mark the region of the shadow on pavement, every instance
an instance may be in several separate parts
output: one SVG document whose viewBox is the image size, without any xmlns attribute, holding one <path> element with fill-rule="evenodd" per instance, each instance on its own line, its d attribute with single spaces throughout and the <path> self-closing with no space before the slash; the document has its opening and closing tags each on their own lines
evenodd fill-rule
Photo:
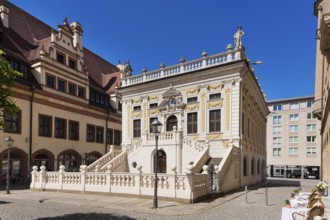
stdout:
<svg viewBox="0 0 330 220">
<path fill-rule="evenodd" d="M 110 220 L 108 219 L 115 220 L 134 220 L 136 219 L 126 216 L 122 216 L 114 215 L 110 213 L 74 213 L 76 214 L 71 214 L 60 216 L 51 217 L 41 218 L 35 219 L 38 220 L 80 220 Z"/>
<path fill-rule="evenodd" d="M 0 205 L 3 204 L 8 204 L 12 202 L 10 202 L 4 201 L 0 201 Z"/>
</svg>

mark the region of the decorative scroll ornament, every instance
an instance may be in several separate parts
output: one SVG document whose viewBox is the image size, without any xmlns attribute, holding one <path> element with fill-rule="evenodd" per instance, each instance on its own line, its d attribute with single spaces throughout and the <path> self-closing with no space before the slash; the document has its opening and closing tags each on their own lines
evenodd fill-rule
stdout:
<svg viewBox="0 0 330 220">
<path fill-rule="evenodd" d="M 156 100 L 154 101 L 158 101 L 158 96 L 148 96 L 148 100 L 151 101 Z"/>
<path fill-rule="evenodd" d="M 187 89 L 186 92 L 187 95 L 192 94 L 197 94 L 200 90 L 198 87 L 197 88 Z"/>
<path fill-rule="evenodd" d="M 199 104 L 194 104 L 192 105 L 188 105 L 187 104 L 186 109 L 190 111 L 194 110 L 198 110 L 199 108 Z"/>
<path fill-rule="evenodd" d="M 151 109 L 153 110 L 149 110 L 149 114 L 152 115 L 154 115 L 158 113 L 160 111 L 157 109 Z"/>
<path fill-rule="evenodd" d="M 132 115 L 134 118 L 141 118 L 142 116 L 142 112 L 133 112 Z"/>
<path fill-rule="evenodd" d="M 223 145 L 224 148 L 228 148 L 229 142 L 230 141 L 222 141 Z"/>
<path fill-rule="evenodd" d="M 140 98 L 135 98 L 137 99 L 132 99 L 132 103 L 135 104 L 141 103 L 142 101 L 142 99 Z"/>
<path fill-rule="evenodd" d="M 204 91 L 201 94 L 201 101 L 200 106 L 201 104 L 201 110 L 202 124 L 201 123 L 202 132 L 206 131 L 205 130 L 205 108 L 206 96 L 205 98 L 206 94 Z"/>
<path fill-rule="evenodd" d="M 224 84 L 222 83 L 218 83 L 220 84 L 208 85 L 207 88 L 209 91 L 214 90 L 216 90 L 220 88 L 223 88 Z"/>
<path fill-rule="evenodd" d="M 207 135 L 207 139 L 210 140 L 221 139 L 222 138 L 222 134 L 218 133 L 220 134 L 209 134 Z"/>
<path fill-rule="evenodd" d="M 221 108 L 223 105 L 223 101 L 221 100 L 222 101 L 213 102 L 209 102 L 208 104 L 208 108 Z"/>
</svg>

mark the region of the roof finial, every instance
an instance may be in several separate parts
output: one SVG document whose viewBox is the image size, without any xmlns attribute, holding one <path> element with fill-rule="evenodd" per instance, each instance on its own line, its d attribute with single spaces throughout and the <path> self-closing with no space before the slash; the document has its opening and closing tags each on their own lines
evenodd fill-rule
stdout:
<svg viewBox="0 0 330 220">
<path fill-rule="evenodd" d="M 64 21 L 64 25 L 68 25 L 67 24 L 68 21 L 66 16 L 65 15 L 64 19 L 63 23 Z"/>
</svg>

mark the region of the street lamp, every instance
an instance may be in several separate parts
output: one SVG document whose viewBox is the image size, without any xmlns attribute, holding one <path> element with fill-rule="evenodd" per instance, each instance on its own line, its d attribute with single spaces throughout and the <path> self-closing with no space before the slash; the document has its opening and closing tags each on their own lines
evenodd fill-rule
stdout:
<svg viewBox="0 0 330 220">
<path fill-rule="evenodd" d="M 10 166 L 10 147 L 12 147 L 14 142 L 14 138 L 13 140 L 9 135 L 5 140 L 5 144 L 7 147 L 7 177 L 6 184 L 7 182 L 6 187 L 6 194 L 10 194 L 9 188 L 10 182 L 9 168 Z"/>
<path fill-rule="evenodd" d="M 156 118 L 151 124 L 151 130 L 155 135 L 156 147 L 154 159 L 154 193 L 153 204 L 153 208 L 156 209 L 158 208 L 158 204 L 157 189 L 158 186 L 157 181 L 158 181 L 157 176 L 157 169 L 158 151 L 158 139 L 160 131 L 161 131 L 162 125 L 163 124 L 158 121 L 158 118 Z"/>
</svg>

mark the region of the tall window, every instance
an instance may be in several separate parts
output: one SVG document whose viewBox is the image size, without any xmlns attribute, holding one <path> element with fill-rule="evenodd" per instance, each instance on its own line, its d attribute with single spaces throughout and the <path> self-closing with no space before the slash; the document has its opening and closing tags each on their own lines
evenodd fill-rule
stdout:
<svg viewBox="0 0 330 220">
<path fill-rule="evenodd" d="M 282 127 L 280 126 L 274 126 L 273 129 L 273 136 L 281 136 L 282 132 Z"/>
<path fill-rule="evenodd" d="M 316 129 L 316 124 L 307 124 L 307 131 L 315 131 Z"/>
<path fill-rule="evenodd" d="M 103 143 L 104 129 L 105 128 L 97 126 L 96 129 L 96 142 L 99 143 Z"/>
<path fill-rule="evenodd" d="M 290 147 L 289 150 L 289 154 L 298 154 L 298 148 L 296 147 Z"/>
<path fill-rule="evenodd" d="M 188 113 L 187 116 L 187 133 L 190 134 L 197 133 L 197 126 L 198 128 L 197 123 L 198 123 L 197 120 L 198 120 L 197 116 L 197 112 L 193 112 L 195 113 Z"/>
<path fill-rule="evenodd" d="M 19 113 L 13 113 L 11 114 L 5 113 L 4 118 L 4 131 L 10 133 L 20 133 L 21 131 L 21 111 L 17 112 Z"/>
<path fill-rule="evenodd" d="M 291 110 L 295 109 L 299 109 L 299 102 L 291 102 L 290 104 L 290 108 Z"/>
<path fill-rule="evenodd" d="M 299 115 L 297 114 L 290 114 L 289 116 L 289 120 L 292 121 L 298 121 L 299 119 Z"/>
<path fill-rule="evenodd" d="M 116 145 L 120 145 L 121 143 L 121 131 L 119 130 L 114 130 L 114 144 Z"/>
<path fill-rule="evenodd" d="M 289 143 L 298 143 L 298 136 L 290 136 L 289 139 Z"/>
<path fill-rule="evenodd" d="M 297 126 L 299 125 L 290 125 L 289 127 L 289 131 L 292 132 L 298 132 L 299 127 Z"/>
<path fill-rule="evenodd" d="M 75 121 L 71 121 L 70 119 L 69 124 L 69 139 L 72 140 L 79 140 L 79 122 Z"/>
<path fill-rule="evenodd" d="M 57 81 L 58 83 L 57 88 L 59 91 L 66 92 L 66 84 L 65 80 L 59 79 Z"/>
<path fill-rule="evenodd" d="M 43 115 L 39 115 L 39 136 L 50 137 L 52 136 L 52 118 L 51 116 Z"/>
<path fill-rule="evenodd" d="M 69 58 L 69 67 L 73 69 L 76 69 L 76 61 L 72 59 Z"/>
<path fill-rule="evenodd" d="M 278 146 L 282 144 L 281 143 L 282 138 L 280 137 L 273 137 L 273 144 L 274 146 Z"/>
<path fill-rule="evenodd" d="M 79 86 L 78 89 L 78 96 L 81 98 L 85 98 L 85 89 L 84 88 Z"/>
<path fill-rule="evenodd" d="M 57 61 L 63 64 L 65 63 L 65 59 L 64 55 L 57 53 Z"/>
<path fill-rule="evenodd" d="M 281 115 L 276 115 L 274 116 L 273 117 L 273 124 L 281 124 L 282 123 L 282 119 Z"/>
<path fill-rule="evenodd" d="M 273 148 L 273 157 L 281 157 L 281 148 Z"/>
<path fill-rule="evenodd" d="M 243 162 L 243 176 L 247 176 L 247 159 L 248 158 L 244 157 Z"/>
<path fill-rule="evenodd" d="M 210 112 L 209 119 L 210 117 L 209 124 L 209 132 L 217 132 L 221 131 L 221 111 L 220 109 L 218 110 L 211 110 Z"/>
<path fill-rule="evenodd" d="M 74 95 L 76 95 L 76 85 L 72 83 L 69 83 L 69 94 Z"/>
<path fill-rule="evenodd" d="M 55 119 L 55 136 L 56 138 L 60 138 L 65 139 L 66 137 L 66 119 L 56 118 Z"/>
<path fill-rule="evenodd" d="M 86 141 L 89 142 L 95 142 L 95 126 L 93 125 L 87 124 L 87 132 Z"/>
<path fill-rule="evenodd" d="M 306 151 L 307 155 L 316 155 L 316 147 L 307 147 Z"/>
<path fill-rule="evenodd" d="M 317 116 L 315 116 L 311 113 L 307 113 L 307 119 L 317 118 L 315 117 Z"/>
<path fill-rule="evenodd" d="M 277 105 L 273 105 L 273 111 L 278 111 L 282 110 L 282 105 L 280 104 L 275 104 Z"/>
<path fill-rule="evenodd" d="M 158 107 L 158 103 L 151 103 L 149 106 L 150 109 L 153 109 Z"/>
<path fill-rule="evenodd" d="M 136 138 L 141 137 L 141 120 L 139 119 L 135 120 L 133 122 L 133 137 Z"/>
<path fill-rule="evenodd" d="M 46 85 L 47 87 L 55 89 L 55 77 L 50 75 L 46 75 Z"/>
<path fill-rule="evenodd" d="M 141 106 L 134 106 L 133 109 L 133 111 L 141 111 Z"/>
<path fill-rule="evenodd" d="M 114 144 L 113 143 L 113 129 L 107 129 L 106 136 L 106 143 L 110 145 Z"/>
<path fill-rule="evenodd" d="M 316 142 L 316 136 L 307 136 L 307 141 L 308 143 L 312 143 Z"/>
</svg>

